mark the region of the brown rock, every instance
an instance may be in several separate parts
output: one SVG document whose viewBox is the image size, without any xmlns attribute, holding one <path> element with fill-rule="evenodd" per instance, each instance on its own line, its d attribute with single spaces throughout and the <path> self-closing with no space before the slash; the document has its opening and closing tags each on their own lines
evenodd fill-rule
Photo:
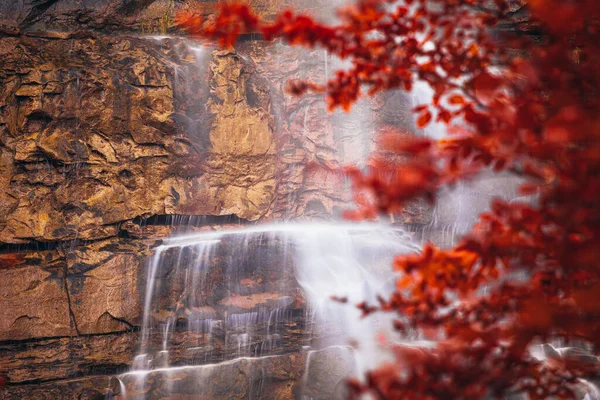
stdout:
<svg viewBox="0 0 600 400">
<path fill-rule="evenodd" d="M 67 379 L 82 375 L 102 372 L 113 373 L 128 367 L 132 362 L 134 349 L 139 339 L 139 333 L 131 333 L 119 334 L 50 339 L 0 344 L 0 369 L 10 384 L 21 384 L 34 381 L 45 381 Z"/>
<path fill-rule="evenodd" d="M 0 290 L 0 307 L 3 311 L 3 317 L 0 321 L 0 340 L 15 340 L 39 337 L 67 336 L 76 334 L 70 315 L 68 298 L 65 289 L 65 267 L 57 255 L 51 252 L 45 253 L 41 252 L 27 256 L 29 260 L 21 260 L 24 265 L 13 268 L 1 269 Z"/>
<path fill-rule="evenodd" d="M 33 37 L 42 37 L 50 39 L 63 39 L 79 35 L 68 30 L 81 31 L 81 30 L 118 33 L 130 32 L 152 34 L 163 34 L 174 29 L 173 24 L 176 13 L 183 9 L 198 13 L 209 19 L 217 10 L 217 4 L 213 2 L 200 2 L 192 0 L 183 0 L 175 2 L 171 0 L 133 0 L 124 2 L 120 1 L 88 0 L 81 2 L 73 2 L 65 0 L 56 0 L 51 3 L 19 3 L 19 7 L 15 7 L 13 2 L 5 0 L 0 2 L 0 25 L 3 32 L 14 35 L 20 32 L 19 27 Z M 273 19 L 277 11 L 285 7 L 285 2 L 268 0 L 251 0 L 251 4 L 256 11 L 265 18 Z M 306 8 L 315 8 L 315 1 L 300 1 L 295 7 Z M 322 1 L 321 7 L 328 4 Z"/>
<path fill-rule="evenodd" d="M 0 389 L 0 397 L 10 399 L 101 399 L 109 392 L 119 393 L 118 381 L 102 376 L 71 379 L 78 375 L 111 374 L 126 368 L 132 361 L 138 333 L 128 331 L 140 325 L 146 280 L 144 258 L 159 239 L 181 232 L 222 228 L 223 220 L 191 223 L 187 216 L 231 216 L 247 221 L 263 221 L 275 218 L 329 218 L 348 205 L 349 193 L 342 177 L 333 170 L 345 163 L 361 163 L 373 144 L 371 135 L 381 124 L 410 125 L 406 113 L 396 111 L 408 101 L 403 95 L 362 103 L 350 117 L 328 114 L 321 96 L 294 97 L 282 91 L 288 80 L 307 77 L 320 82 L 329 77 L 332 60 L 321 51 L 292 49 L 273 43 L 246 40 L 234 51 L 213 50 L 182 39 L 139 38 L 139 34 L 172 32 L 173 15 L 182 8 L 213 14 L 217 3 L 162 0 L 105 1 L 101 0 L 31 2 L 15 8 L 13 2 L 0 0 L 0 58 L 0 205 L 0 242 L 48 246 L 50 251 L 0 254 L 0 308 L 5 310 L 0 329 L 0 375 L 6 375 L 12 387 Z M 156 272 L 163 288 L 157 288 L 157 304 L 150 322 L 163 329 L 165 321 L 176 322 L 167 357 L 172 365 L 218 362 L 242 355 L 233 335 L 246 334 L 244 325 L 237 326 L 228 316 L 252 312 L 269 322 L 271 311 L 289 307 L 270 332 L 262 321 L 249 336 L 245 355 L 260 355 L 263 344 L 278 341 L 269 351 L 276 357 L 228 362 L 219 366 L 185 369 L 168 376 L 175 388 L 174 398 L 255 398 L 282 399 L 298 396 L 305 356 L 299 349 L 308 344 L 327 343 L 336 327 L 315 331 L 301 313 L 306 303 L 288 268 L 265 264 L 252 243 L 242 255 L 230 244 L 218 252 L 198 279 L 202 282 L 191 294 L 185 288 L 185 273 L 175 265 L 178 254 L 165 254 L 171 259 Z M 345 369 L 315 355 L 309 393 L 315 398 L 330 398 Z M 168 383 L 163 372 L 148 374 L 150 397 L 166 396 Z M 267 19 L 285 4 L 268 0 L 251 1 Z M 210 332 L 184 332 L 180 327 L 193 319 L 210 324 Z M 149 339 L 151 350 L 163 349 L 162 329 L 156 329 Z M 129 398 L 141 397 L 142 389 L 125 377 Z M 334 350 L 330 358 L 342 364 L 352 365 L 346 355 Z M 418 208 L 409 222 L 420 223 L 425 212 Z M 144 226 L 146 218 L 178 217 Z M 315 6 L 314 0 L 296 2 L 297 9 Z M 202 256 L 191 252 L 183 255 L 193 259 Z M 50 380 L 57 382 L 27 385 Z"/>
<path fill-rule="evenodd" d="M 220 301 L 220 304 L 229 307 L 232 309 L 252 310 L 259 307 L 264 307 L 271 303 L 274 304 L 280 301 L 286 302 L 285 300 L 290 300 L 286 303 L 291 304 L 293 300 L 290 298 L 282 297 L 280 293 L 255 293 L 257 294 L 241 295 L 233 295 Z"/>
<path fill-rule="evenodd" d="M 211 66 L 213 76 L 211 80 L 211 91 L 215 98 L 210 105 L 212 112 L 216 115 L 210 135 L 211 148 L 208 161 L 208 173 L 210 185 L 220 188 L 219 195 L 222 206 L 222 214 L 234 214 L 248 220 L 255 220 L 269 212 L 275 192 L 275 160 L 276 150 L 271 123 L 271 117 L 267 112 L 269 107 L 268 103 L 259 108 L 249 105 L 246 87 L 249 76 L 243 59 L 231 51 L 216 51 L 214 55 L 214 62 Z"/>
<path fill-rule="evenodd" d="M 69 293 L 72 304 L 71 308 L 80 334 L 92 334 L 123 331 L 129 329 L 135 325 L 141 325 L 142 299 L 138 288 L 143 286 L 140 268 L 141 260 L 137 254 L 115 253 L 104 251 L 94 251 L 94 249 L 86 249 L 77 253 L 69 269 L 81 271 L 81 273 L 70 274 L 68 280 Z"/>
<path fill-rule="evenodd" d="M 134 375 L 125 374 L 120 377 L 126 388 L 128 399 L 157 398 L 169 395 L 173 398 L 188 399 L 240 399 L 255 398 L 282 399 L 287 394 L 291 394 L 295 385 L 301 377 L 305 359 L 303 354 L 290 354 L 266 358 L 240 359 L 216 365 L 202 366 L 171 371 L 155 371 L 146 374 L 145 379 L 146 385 L 142 389 L 137 382 L 141 381 Z"/>
<path fill-rule="evenodd" d="M 108 393 L 118 393 L 118 381 L 111 377 L 107 376 L 92 376 L 83 378 L 42 384 L 36 384 L 17 386 L 11 386 L 0 388 L 0 397 L 4 400 L 47 400 L 66 399 L 95 400 L 104 399 Z"/>
<path fill-rule="evenodd" d="M 0 326 L 0 340 L 19 340 L 44 337 L 57 337 L 87 334 L 119 332 L 141 325 L 142 301 L 141 288 L 145 287 L 142 260 L 146 253 L 144 244 L 113 240 L 96 242 L 90 244 L 64 249 L 60 247 L 55 250 L 20 253 L 0 254 L 0 308 L 5 309 Z"/>
<path fill-rule="evenodd" d="M 270 214 L 276 186 L 275 173 L 276 146 L 268 96 L 257 83 L 256 73 L 250 62 L 231 52 L 217 52 L 211 77 L 193 64 L 182 74 L 199 89 L 181 94 L 182 87 L 175 88 L 173 64 L 164 57 L 176 57 L 178 63 L 209 62 L 209 53 L 171 53 L 171 47 L 165 50 L 152 40 L 72 37 L 67 41 L 59 35 L 50 40 L 34 37 L 0 38 L 0 48 L 6 47 L 7 61 L 0 77 L 3 81 L 6 107 L 1 116 L 0 137 L 11 151 L 2 150 L 1 182 L 9 182 L 0 220 L 0 241 L 12 243 L 36 240 L 98 239 L 116 235 L 118 223 L 140 216 L 168 214 L 206 215 L 234 215 L 251 221 Z M 213 95 L 208 109 L 196 112 L 197 105 L 207 103 L 210 85 Z M 191 124 L 174 118 L 180 114 L 195 120 Z M 17 45 L 27 49 L 29 57 L 21 57 Z M 180 39 L 171 46 L 186 47 Z"/>
</svg>

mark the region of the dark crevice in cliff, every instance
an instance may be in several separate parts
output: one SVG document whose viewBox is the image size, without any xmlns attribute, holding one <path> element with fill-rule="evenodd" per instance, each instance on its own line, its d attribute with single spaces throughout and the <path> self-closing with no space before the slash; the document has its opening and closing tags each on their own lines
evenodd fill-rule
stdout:
<svg viewBox="0 0 600 400">
<path fill-rule="evenodd" d="M 37 343 L 47 341 L 59 340 L 64 339 L 72 339 L 78 337 L 92 337 L 109 336 L 113 335 L 117 336 L 121 335 L 125 335 L 141 331 L 142 327 L 129 324 L 132 328 L 127 330 L 111 332 L 95 333 L 88 334 L 84 333 L 80 334 L 77 336 L 57 336 L 39 337 L 23 339 L 18 339 L 6 340 L 0 341 L 0 346 L 21 345 L 32 343 Z"/>
<path fill-rule="evenodd" d="M 88 240 L 78 239 L 74 239 L 51 241 L 44 241 L 33 239 L 22 239 L 28 241 L 24 243 L 0 243 L 0 254 L 13 253 L 23 253 L 39 251 L 53 251 L 53 250 L 83 246 L 113 238 L 130 239 L 136 239 L 136 236 L 132 236 L 128 230 L 123 227 L 126 222 L 130 222 L 141 227 L 150 226 L 194 227 L 228 225 L 250 225 L 256 223 L 242 218 L 235 215 L 224 215 L 220 216 L 204 215 L 162 214 L 157 214 L 146 217 L 137 217 L 131 220 L 127 220 L 112 224 L 107 224 L 103 227 L 109 227 L 113 226 L 117 227 L 117 235 Z"/>
<path fill-rule="evenodd" d="M 67 303 L 69 311 L 70 319 L 77 334 L 79 336 L 80 334 L 74 312 L 73 313 L 72 307 L 72 303 L 70 295 L 70 291 L 68 285 L 68 279 L 66 278 L 68 275 L 68 267 L 66 264 L 64 267 L 64 277 L 65 275 L 64 284 L 64 288 L 67 300 Z"/>
<path fill-rule="evenodd" d="M 242 42 L 259 41 L 266 41 L 261 33 L 245 33 L 247 34 L 242 34 L 238 36 L 238 43 Z"/>
<path fill-rule="evenodd" d="M 31 242 L 20 244 L 0 244 L 0 253 L 21 253 L 39 251 L 48 251 L 57 249 L 59 243 L 65 243 L 63 242 L 45 242 L 31 241 Z"/>
<path fill-rule="evenodd" d="M 19 29 L 23 30 L 23 29 L 27 28 L 35 23 L 42 14 L 47 10 L 54 4 L 58 2 L 58 0 L 47 0 L 45 1 L 36 2 L 37 4 L 33 6 L 29 14 L 23 20 L 19 25 Z"/>
<path fill-rule="evenodd" d="M 92 165 L 86 161 L 68 162 L 54 158 L 51 154 L 47 154 L 42 151 L 36 151 L 30 155 L 30 159 L 26 160 L 15 160 L 14 164 L 18 167 L 25 168 L 21 170 L 26 173 L 28 167 L 42 166 L 50 168 L 51 167 L 62 173 L 70 172 L 72 170 L 76 170 L 85 166 Z M 32 186 L 36 185 L 42 187 L 47 185 L 43 183 L 28 183 Z"/>
<path fill-rule="evenodd" d="M 104 315 L 106 315 L 111 319 L 115 321 L 123 324 L 127 326 L 127 331 L 132 331 L 137 327 L 128 321 L 124 319 L 119 318 L 114 316 L 110 313 L 108 311 L 103 314 Z M 102 318 L 102 317 L 103 316 L 99 317 Z"/>
<path fill-rule="evenodd" d="M 197 227 L 209 225 L 220 225 L 237 224 L 241 225 L 252 224 L 252 222 L 234 215 L 224 215 L 220 216 L 204 215 L 163 214 L 159 214 L 146 217 L 137 217 L 132 220 L 133 223 L 142 226 L 192 226 Z"/>
<path fill-rule="evenodd" d="M 9 37 L 18 37 L 20 36 L 20 32 L 16 27 L 0 26 L 0 38 Z"/>
<path fill-rule="evenodd" d="M 42 241 L 31 239 L 25 243 L 20 243 L 16 244 L 12 243 L 0 243 L 0 254 L 15 253 L 24 253 L 40 251 L 50 251 L 62 249 L 68 249 L 81 246 L 85 246 L 96 242 L 100 242 L 112 238 L 110 237 L 128 238 L 126 231 L 120 232 L 117 235 L 91 240 L 74 239 L 54 241 Z"/>
<path fill-rule="evenodd" d="M 88 374 L 86 369 L 82 370 L 75 374 L 70 374 L 60 378 L 28 380 L 19 382 L 7 382 L 5 386 L 12 387 L 18 387 L 51 383 L 67 382 L 83 378 L 104 377 L 110 378 L 112 377 L 129 371 L 130 366 L 126 364 L 107 364 L 105 365 L 99 365 L 88 368 L 89 372 Z"/>
</svg>

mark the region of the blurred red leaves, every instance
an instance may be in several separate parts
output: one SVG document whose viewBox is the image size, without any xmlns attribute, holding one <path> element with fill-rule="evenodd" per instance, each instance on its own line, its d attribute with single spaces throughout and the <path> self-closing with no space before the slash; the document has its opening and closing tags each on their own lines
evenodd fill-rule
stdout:
<svg viewBox="0 0 600 400">
<path fill-rule="evenodd" d="M 450 136 L 438 141 L 411 137 L 391 130 L 380 136 L 381 151 L 373 156 L 366 173 L 352 166 L 344 171 L 353 183 L 357 208 L 346 215 L 354 219 L 376 219 L 379 215 L 401 212 L 407 202 L 420 198 L 433 202 L 439 188 L 467 178 L 486 168 L 511 172 L 524 178 L 521 193 L 536 196 L 536 205 L 496 200 L 470 232 L 453 249 L 443 250 L 428 244 L 421 254 L 397 257 L 393 267 L 402 274 L 394 294 L 375 305 L 359 304 L 364 314 L 381 311 L 398 313 L 396 327 L 401 333 L 416 330 L 439 340 L 434 350 L 392 346 L 397 360 L 368 373 L 366 381 L 350 381 L 353 395 L 369 392 L 377 398 L 428 399 L 460 399 L 499 398 L 510 393 L 526 392 L 530 399 L 575 397 L 570 385 L 596 367 L 570 359 L 554 359 L 548 364 L 533 359 L 527 351 L 530 343 L 556 338 L 584 340 L 597 347 L 600 343 L 600 131 L 600 5 L 597 0 L 405 0 L 403 6 L 387 0 L 360 0 L 339 10 L 340 23 L 332 27 L 291 11 L 282 12 L 272 24 L 262 21 L 244 5 L 224 4 L 213 25 L 200 29 L 201 19 L 187 15 L 176 21 L 191 34 L 214 38 L 224 45 L 232 45 L 241 31 L 260 31 L 266 39 L 282 38 L 293 45 L 318 46 L 351 63 L 351 67 L 334 75 L 325 85 L 297 81 L 290 85 L 291 92 L 300 95 L 310 91 L 326 92 L 329 107 L 349 109 L 364 91 L 369 96 L 388 89 L 411 90 L 416 78 L 429 84 L 434 92 L 432 103 L 414 108 L 419 128 L 434 121 L 448 124 Z M 524 2 L 530 15 L 527 22 L 511 20 Z M 538 41 L 521 33 L 533 30 L 539 31 Z"/>
</svg>

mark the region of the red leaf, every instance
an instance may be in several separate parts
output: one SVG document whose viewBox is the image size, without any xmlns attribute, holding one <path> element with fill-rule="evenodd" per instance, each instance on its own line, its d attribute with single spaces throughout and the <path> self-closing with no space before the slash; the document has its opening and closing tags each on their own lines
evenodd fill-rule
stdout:
<svg viewBox="0 0 600 400">
<path fill-rule="evenodd" d="M 439 111 L 437 118 L 437 121 L 440 122 L 448 123 L 450 122 L 452 118 L 452 114 L 447 110 L 444 109 L 444 110 Z"/>
<path fill-rule="evenodd" d="M 492 96 L 494 92 L 498 89 L 502 81 L 499 77 L 494 76 L 486 72 L 483 72 L 475 77 L 472 82 L 473 87 L 476 96 L 480 101 L 484 102 L 488 102 Z"/>
<path fill-rule="evenodd" d="M 428 151 L 432 146 L 432 141 L 427 138 L 423 138 L 405 135 L 400 135 L 396 133 L 388 133 L 383 135 L 379 138 L 379 142 L 382 148 L 382 149 L 396 153 L 403 154 L 419 154 Z"/>
<path fill-rule="evenodd" d="M 532 195 L 538 193 L 540 188 L 540 185 L 535 184 L 531 183 L 526 183 L 528 184 L 522 184 L 519 188 L 519 193 L 523 195 Z"/>
</svg>

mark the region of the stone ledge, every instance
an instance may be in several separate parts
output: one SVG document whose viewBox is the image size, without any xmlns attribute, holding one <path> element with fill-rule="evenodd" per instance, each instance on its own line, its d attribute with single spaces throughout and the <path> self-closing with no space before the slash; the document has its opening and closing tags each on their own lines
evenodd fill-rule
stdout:
<svg viewBox="0 0 600 400">
<path fill-rule="evenodd" d="M 128 332 L 119 334 L 99 335 L 49 339 L 33 340 L 22 342 L 0 343 L 0 374 L 12 385 L 21 385 L 34 382 L 38 384 L 47 381 L 67 379 L 88 375 L 103 373 L 113 374 L 120 373 L 128 369 L 132 361 L 135 347 L 139 339 L 139 332 Z"/>
</svg>

